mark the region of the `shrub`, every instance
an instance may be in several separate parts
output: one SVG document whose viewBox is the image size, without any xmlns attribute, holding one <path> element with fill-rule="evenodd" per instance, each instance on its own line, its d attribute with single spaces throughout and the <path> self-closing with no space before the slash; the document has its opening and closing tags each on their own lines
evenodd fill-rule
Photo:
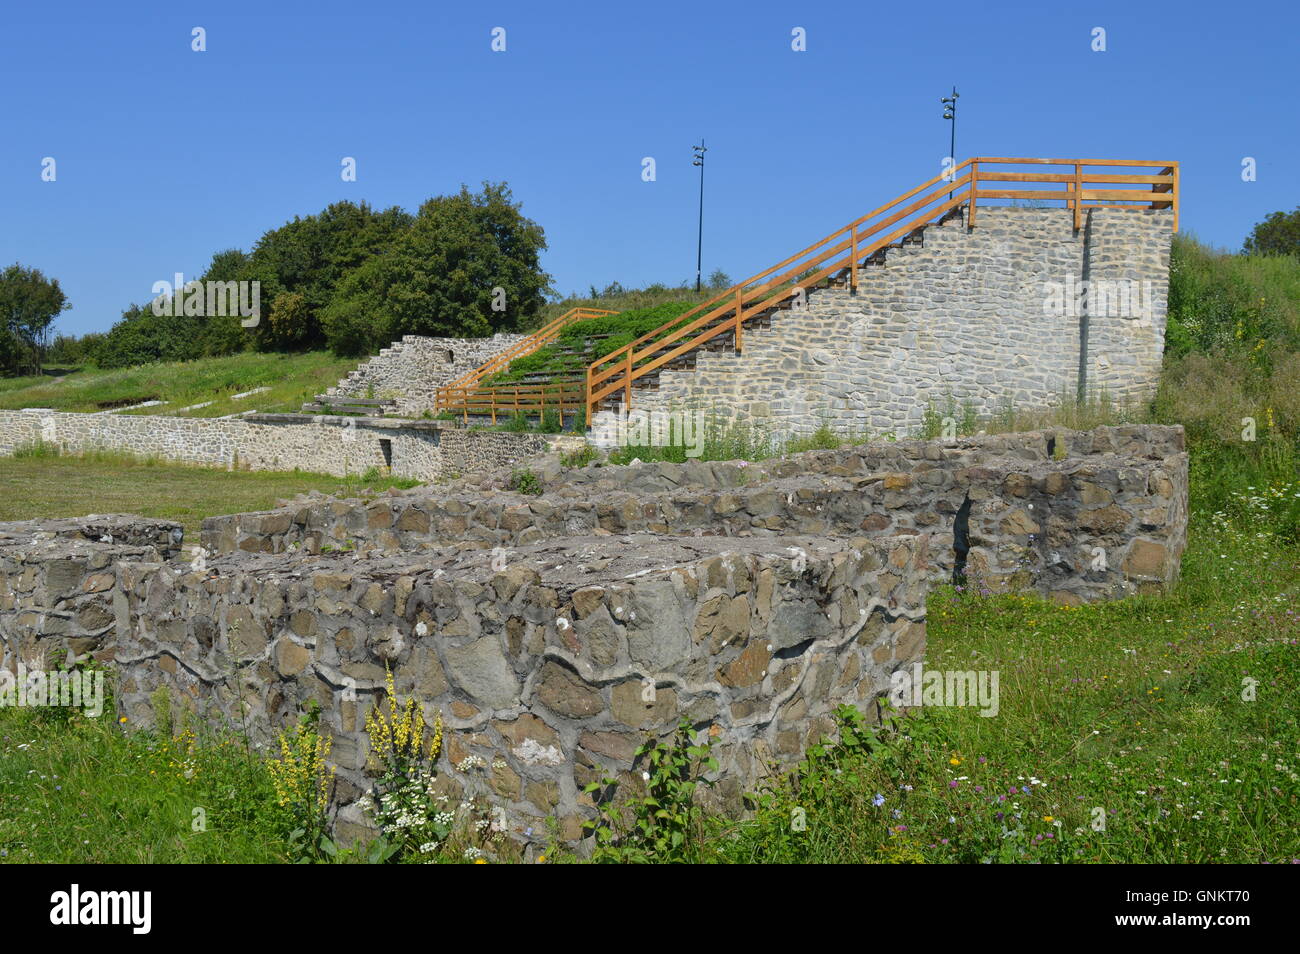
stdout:
<svg viewBox="0 0 1300 954">
<path fill-rule="evenodd" d="M 537 474 L 530 470 L 521 468 L 513 471 L 508 484 L 509 489 L 519 493 L 534 495 L 540 495 L 544 489 Z"/>
<path fill-rule="evenodd" d="M 569 468 L 581 468 L 586 466 L 599 458 L 599 453 L 592 445 L 584 443 L 582 447 L 561 457 L 562 465 Z"/>
<path fill-rule="evenodd" d="M 588 784 L 583 791 L 595 798 L 598 817 L 583 823 L 584 829 L 596 837 L 591 861 L 599 863 L 661 863 L 687 860 L 698 840 L 701 810 L 694 802 L 695 790 L 701 785 L 712 785 L 703 775 L 718 768 L 718 763 L 711 751 L 712 744 L 707 735 L 699 744 L 692 741 L 693 729 L 689 721 L 683 720 L 669 742 L 648 741 L 635 750 L 633 765 L 644 764 L 644 793 L 629 794 L 626 799 L 618 801 L 618 782 L 610 777 Z"/>
</svg>

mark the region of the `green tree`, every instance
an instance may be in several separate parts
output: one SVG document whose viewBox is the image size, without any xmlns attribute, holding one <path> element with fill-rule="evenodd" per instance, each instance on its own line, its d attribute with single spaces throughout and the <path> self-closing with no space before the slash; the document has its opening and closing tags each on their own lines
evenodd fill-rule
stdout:
<svg viewBox="0 0 1300 954">
<path fill-rule="evenodd" d="M 277 301 L 294 308 L 293 317 L 261 322 L 254 333 L 259 348 L 265 350 L 322 347 L 321 316 L 347 274 L 372 258 L 389 250 L 410 228 L 413 216 L 397 207 L 376 213 L 368 204 L 346 201 L 333 204 L 317 215 L 298 218 L 261 236 L 239 278 L 261 281 L 261 301 L 270 303 L 273 317 Z M 281 298 L 285 292 L 298 295 L 300 299 Z M 285 338 L 285 329 L 292 326 L 293 337 Z"/>
<path fill-rule="evenodd" d="M 1300 256 L 1300 206 L 1289 214 L 1279 211 L 1273 212 L 1262 222 L 1256 224 L 1244 243 L 1243 249 L 1246 254 L 1271 254 Z"/>
<path fill-rule="evenodd" d="M 10 373 L 20 373 L 25 370 L 40 374 L 42 359 L 56 317 L 71 306 L 56 279 L 49 279 L 38 269 L 16 263 L 0 272 L 0 360 Z"/>
<path fill-rule="evenodd" d="M 464 185 L 458 194 L 426 200 L 411 225 L 390 250 L 355 269 L 343 281 L 323 317 L 327 342 L 339 354 L 355 354 L 380 347 L 403 335 L 483 336 L 520 327 L 543 307 L 551 278 L 540 268 L 540 253 L 547 247 L 541 226 L 523 216 L 506 183 L 484 183 L 482 192 L 472 193 Z"/>
</svg>

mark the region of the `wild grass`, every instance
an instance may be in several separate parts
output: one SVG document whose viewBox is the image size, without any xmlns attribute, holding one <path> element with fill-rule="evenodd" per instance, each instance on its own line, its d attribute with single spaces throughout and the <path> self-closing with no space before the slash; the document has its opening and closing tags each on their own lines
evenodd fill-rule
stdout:
<svg viewBox="0 0 1300 954">
<path fill-rule="evenodd" d="M 415 481 L 382 476 L 376 471 L 348 478 L 302 472 L 267 472 L 229 471 L 180 465 L 155 459 L 142 459 L 115 452 L 99 452 L 67 457 L 48 447 L 21 448 L 19 457 L 0 459 L 0 521 L 78 516 L 90 513 L 129 513 L 181 522 L 189 539 L 196 539 L 202 520 L 208 516 L 273 508 L 277 500 L 313 490 L 348 496 L 395 487 L 413 486 Z"/>
<path fill-rule="evenodd" d="M 522 380 L 526 375 L 543 374 L 549 377 L 582 376 L 590 363 L 623 347 L 661 326 L 668 325 L 671 331 L 673 320 L 693 307 L 693 302 L 672 301 L 649 307 L 631 309 L 614 314 L 576 322 L 566 327 L 554 343 L 513 361 L 502 371 L 486 380 L 485 384 L 500 384 Z M 583 345 L 590 345 L 590 352 L 582 353 Z M 591 336 L 609 336 L 593 340 Z"/>
<path fill-rule="evenodd" d="M 1286 863 L 1300 856 L 1300 763 L 1294 695 L 1300 688 L 1299 562 L 1293 548 L 1250 541 L 1250 529 L 1228 533 L 1202 522 L 1185 557 L 1182 583 L 1173 593 L 1069 609 L 1026 595 L 985 596 L 946 589 L 931 597 L 926 668 L 1000 672 L 1000 706 L 996 717 L 983 717 L 977 708 L 922 707 L 877 742 L 873 752 L 817 762 L 772 786 L 754 819 L 735 825 L 715 820 L 699 860 L 746 862 L 951 862 Z M 806 816 L 806 831 L 795 833 L 789 823 L 796 807 Z"/>
<path fill-rule="evenodd" d="M 248 410 L 269 411 L 300 411 L 303 404 L 334 384 L 356 366 L 356 359 L 340 359 L 322 351 L 297 354 L 248 353 L 182 362 L 168 362 L 111 370 L 72 366 L 50 369 L 42 376 L 0 379 L 0 410 L 38 407 L 64 411 L 90 412 L 160 400 L 168 403 L 126 413 L 136 414 L 171 414 L 195 404 L 212 402 L 209 406 L 182 413 L 187 417 L 216 417 Z M 264 386 L 271 390 L 237 400 L 232 396 Z"/>
</svg>

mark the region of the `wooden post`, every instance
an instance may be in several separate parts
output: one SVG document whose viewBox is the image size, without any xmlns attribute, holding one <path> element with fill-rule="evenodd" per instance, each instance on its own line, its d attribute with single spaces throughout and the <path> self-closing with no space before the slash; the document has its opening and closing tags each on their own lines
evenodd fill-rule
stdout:
<svg viewBox="0 0 1300 954">
<path fill-rule="evenodd" d="M 590 428 L 592 415 L 592 386 L 591 381 L 592 371 L 590 363 L 586 370 L 585 397 L 585 404 L 586 408 L 585 415 L 585 425 Z"/>
<path fill-rule="evenodd" d="M 1180 185 L 1179 178 L 1179 166 L 1176 162 L 1173 166 L 1173 186 L 1172 184 L 1173 196 L 1172 204 L 1173 212 L 1173 233 L 1178 233 L 1179 222 Z"/>
<path fill-rule="evenodd" d="M 1074 230 L 1077 231 L 1082 228 L 1082 179 L 1081 172 L 1082 164 L 1075 162 L 1075 177 L 1072 186 L 1074 206 Z"/>
<path fill-rule="evenodd" d="M 742 291 L 738 289 L 736 295 L 736 312 L 734 336 L 734 345 L 736 353 L 741 353 L 742 349 L 742 330 L 743 298 Z"/>
<path fill-rule="evenodd" d="M 851 229 L 850 279 L 850 288 L 851 294 L 856 294 L 857 286 L 857 262 L 856 258 L 857 250 L 857 227 L 855 223 Z"/>
<path fill-rule="evenodd" d="M 625 375 L 626 380 L 625 385 L 625 399 L 624 404 L 626 411 L 630 412 L 632 400 L 632 381 L 633 367 L 632 362 L 633 348 L 629 346 L 627 357 Z"/>
<path fill-rule="evenodd" d="M 968 228 L 973 228 L 975 223 L 978 171 L 978 160 L 973 160 L 971 164 L 971 180 L 969 194 L 967 225 Z"/>
</svg>

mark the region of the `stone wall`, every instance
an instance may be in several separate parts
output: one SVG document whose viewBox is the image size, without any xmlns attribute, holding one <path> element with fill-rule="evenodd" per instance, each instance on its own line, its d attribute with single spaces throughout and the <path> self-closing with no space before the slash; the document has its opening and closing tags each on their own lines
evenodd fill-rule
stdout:
<svg viewBox="0 0 1300 954">
<path fill-rule="evenodd" d="M 701 351 L 694 371 L 664 371 L 657 390 L 633 391 L 633 410 L 665 411 L 698 408 L 720 420 L 741 420 L 787 434 L 809 434 L 824 422 L 859 433 L 912 434 L 928 408 L 969 403 L 979 415 L 991 416 L 1011 404 L 1018 408 L 1046 407 L 1077 393 L 1084 320 L 1064 305 L 1064 291 L 1081 288 L 1081 282 L 1131 281 L 1148 293 L 1151 314 L 1125 317 L 1115 306 L 1087 317 L 1086 390 L 1124 402 L 1142 401 L 1155 394 L 1163 349 L 1172 219 L 1171 210 L 1092 209 L 1077 233 L 1069 209 L 980 207 L 975 229 L 967 229 L 961 217 L 926 227 L 922 243 L 887 250 L 883 266 L 863 266 L 856 295 L 844 287 L 810 291 L 803 309 L 775 313 L 770 328 L 745 331 L 742 354 Z M 614 413 L 598 414 L 592 436 L 601 447 L 616 444 Z M 1061 308 L 1054 310 L 1053 288 L 1062 290 Z"/>
<path fill-rule="evenodd" d="M 700 463 L 548 472 L 540 497 L 497 491 L 389 492 L 369 501 L 328 500 L 205 522 L 203 561 L 181 560 L 179 525 L 124 516 L 0 525 L 0 666 L 45 665 L 92 657 L 116 669 L 118 710 L 132 726 L 155 725 L 160 694 L 196 718 L 246 731 L 264 744 L 316 702 L 339 770 L 339 835 L 347 837 L 366 827 L 357 799 L 367 789 L 365 714 L 383 701 L 385 673 L 446 729 L 438 782 L 449 798 L 476 798 L 503 808 L 511 835 L 533 849 L 544 843 L 552 820 L 565 841 L 576 841 L 592 806 L 582 787 L 610 775 L 626 794 L 640 785 L 634 752 L 643 741 L 668 735 L 681 719 L 713 739 L 720 763 L 713 805 L 732 813 L 768 771 L 797 762 L 810 743 L 832 731 L 832 711 L 843 702 L 871 711 L 897 670 L 921 661 L 925 646 L 925 592 L 964 561 L 968 580 L 987 588 L 1028 586 L 1063 602 L 1108 598 L 1175 580 L 1186 531 L 1186 459 L 1181 428 L 1136 427 L 1007 435 L 956 443 L 910 442 L 812 453 L 755 465 Z"/>
<path fill-rule="evenodd" d="M 98 654 L 101 660 L 110 660 L 116 641 L 114 594 L 123 567 L 132 564 L 159 564 L 178 556 L 183 535 L 179 523 L 112 515 L 108 516 L 0 524 L 0 666 L 15 672 L 19 661 L 30 668 L 52 669 L 68 661 Z"/>
<path fill-rule="evenodd" d="M 417 416 L 427 409 L 433 409 L 435 390 L 480 366 L 493 357 L 525 338 L 526 334 L 501 333 L 488 338 L 451 338 L 408 335 L 351 372 L 334 387 L 327 391 L 325 397 L 382 398 L 392 397 L 397 399 L 396 413 Z"/>
<path fill-rule="evenodd" d="M 378 418 L 264 414 L 237 419 L 211 419 L 119 414 L 86 414 L 35 410 L 31 411 L 0 411 L 0 456 L 12 454 L 16 448 L 41 442 L 71 453 L 108 450 L 199 465 L 254 470 L 302 470 L 339 476 L 358 475 L 372 468 L 401 477 L 432 481 L 474 471 L 507 467 L 546 451 L 554 441 L 544 435 L 458 429 L 443 422 Z"/>
<path fill-rule="evenodd" d="M 1187 468 L 1181 428 L 1133 427 L 1082 432 L 1052 431 L 969 439 L 958 444 L 912 441 L 808 453 L 756 464 L 703 462 L 587 468 L 557 472 L 540 497 L 463 489 L 393 493 L 368 501 L 307 501 L 274 511 L 213 517 L 203 523 L 202 545 L 213 552 L 319 552 L 342 548 L 366 551 L 437 550 L 457 546 L 512 548 L 576 533 L 746 537 L 930 535 L 931 579 L 947 583 L 960 570 L 983 588 L 1028 587 L 1068 604 L 1113 597 L 1175 579 L 1185 541 Z"/>
<path fill-rule="evenodd" d="M 17 559 L 0 543 L 0 638 L 6 666 L 52 664 L 67 651 L 113 663 L 119 712 L 134 726 L 154 725 L 159 688 L 167 690 L 169 709 L 239 729 L 264 744 L 316 701 L 339 770 L 340 834 L 360 831 L 366 823 L 355 801 L 367 789 L 365 713 L 384 699 L 386 670 L 392 670 L 397 693 L 417 698 L 429 725 L 441 718 L 446 736 L 438 766 L 441 785 L 458 799 L 480 797 L 503 808 L 512 836 L 530 846 L 544 846 L 551 817 L 566 841 L 577 841 L 591 804 L 581 788 L 607 775 L 620 778 L 623 792 L 637 789 L 632 755 L 645 738 L 667 736 L 683 718 L 712 738 L 719 761 L 716 806 L 734 812 L 767 772 L 800 759 L 807 745 L 832 732 L 834 707 L 845 702 L 869 709 L 886 690 L 891 671 L 920 661 L 924 648 L 925 539 L 911 537 L 838 544 L 812 538 L 774 540 L 567 538 L 521 548 L 503 569 L 482 549 L 423 556 L 420 560 L 235 554 L 215 559 L 200 572 L 149 547 L 77 539 L 58 554 L 27 537 Z"/>
</svg>

